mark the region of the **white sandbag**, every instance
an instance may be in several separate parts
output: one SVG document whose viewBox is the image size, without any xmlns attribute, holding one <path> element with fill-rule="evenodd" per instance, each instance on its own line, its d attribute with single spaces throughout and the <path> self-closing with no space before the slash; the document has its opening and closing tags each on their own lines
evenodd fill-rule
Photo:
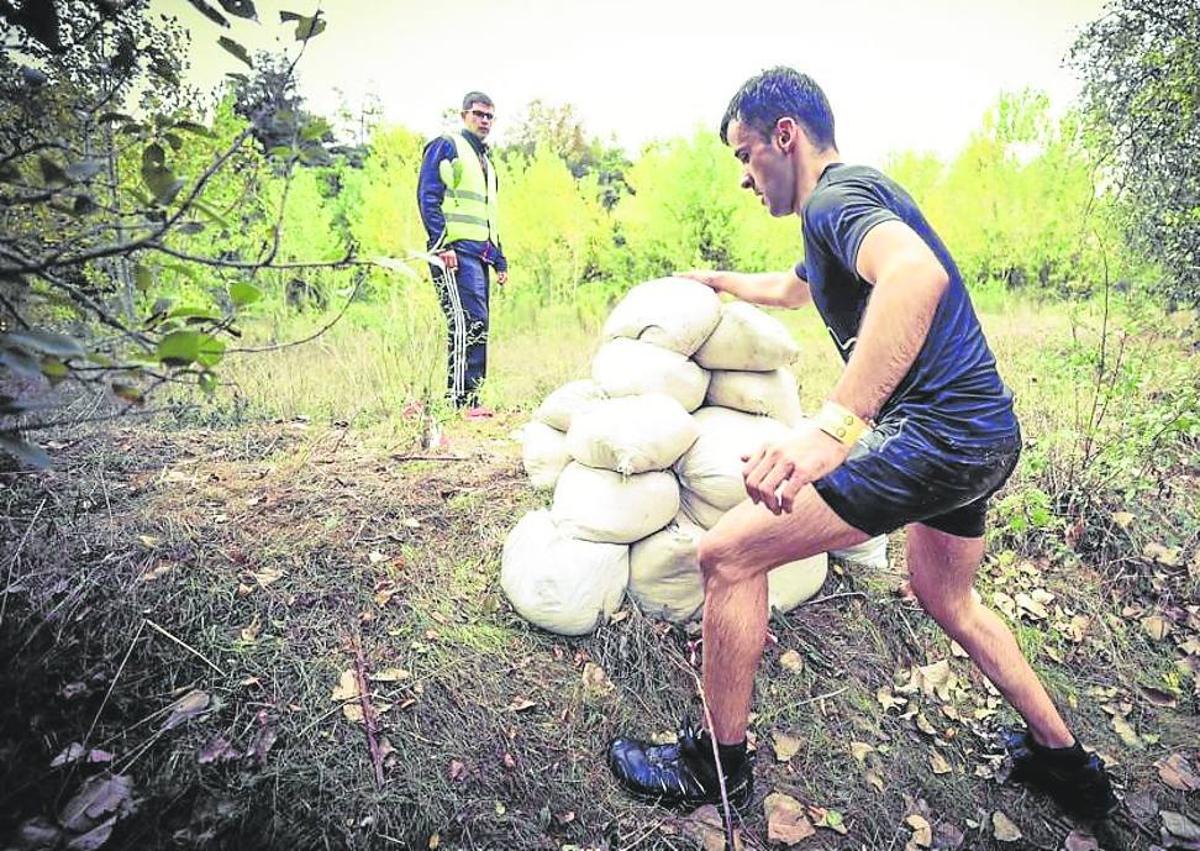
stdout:
<svg viewBox="0 0 1200 851">
<path fill-rule="evenodd" d="M 656 393 L 663 393 L 676 399 L 689 413 L 699 407 L 703 401 L 709 378 L 708 372 L 683 355 L 647 342 L 618 338 L 601 345 L 592 362 L 592 376 L 596 383 L 610 397 Z"/>
<path fill-rule="evenodd" d="M 761 372 L 749 371 L 715 370 L 711 374 L 705 400 L 706 405 L 726 407 L 745 412 L 770 416 L 793 428 L 802 417 L 798 388 L 795 376 L 789 369 L 780 368 L 770 371 Z"/>
<path fill-rule="evenodd" d="M 704 343 L 694 354 L 694 359 L 701 365 L 710 369 L 739 370 L 772 370 L 792 363 L 799 354 L 799 348 L 786 329 L 780 322 L 756 306 L 744 301 L 733 301 L 722 304 L 720 322 Z"/>
<path fill-rule="evenodd" d="M 696 442 L 673 466 L 682 487 L 717 509 L 727 510 L 747 498 L 742 473 L 743 463 L 740 456 L 755 453 L 765 442 L 785 438 L 790 432 L 787 426 L 773 419 L 720 407 L 704 407 L 693 415 L 701 430 Z"/>
<path fill-rule="evenodd" d="M 698 434 L 698 425 L 677 400 L 664 394 L 655 393 L 613 398 L 597 402 L 585 414 L 575 417 L 566 437 L 566 447 L 573 459 L 588 466 L 612 470 L 626 475 L 668 468 L 690 447 Z"/>
<path fill-rule="evenodd" d="M 593 405 L 607 396 L 592 379 L 584 379 L 567 383 L 549 394 L 533 414 L 533 418 L 565 433 L 569 429 L 574 417 L 577 412 L 588 410 Z"/>
<path fill-rule="evenodd" d="M 813 597 L 822 586 L 827 575 L 828 561 L 826 554 L 822 553 L 808 558 L 786 564 L 772 570 L 768 574 L 768 604 L 770 608 L 786 612 Z"/>
<path fill-rule="evenodd" d="M 628 546 L 577 540 L 556 527 L 548 510 L 538 510 L 525 515 L 509 534 L 503 548 L 500 578 L 501 588 L 517 612 L 539 627 L 565 635 L 581 635 L 589 633 L 615 612 L 620 605 L 629 577 Z"/>
<path fill-rule="evenodd" d="M 602 332 L 604 339 L 627 338 L 650 343 L 690 357 L 705 341 L 717 326 L 721 317 L 721 302 L 715 291 L 705 285 L 687 278 L 669 277 L 645 282 L 632 288 L 614 308 L 603 326 Z"/>
<path fill-rule="evenodd" d="M 571 460 L 567 445 L 566 434 L 544 423 L 535 420 L 528 423 L 520 429 L 523 465 L 532 485 L 536 489 L 552 489 L 563 469 Z"/>
<path fill-rule="evenodd" d="M 681 513 L 691 522 L 706 530 L 712 528 L 721 518 L 726 513 L 727 509 L 719 508 L 708 503 L 681 484 L 680 491 Z"/>
<path fill-rule="evenodd" d="M 864 565 L 878 569 L 886 569 L 889 563 L 887 549 L 889 537 L 885 534 L 871 538 L 860 544 L 840 550 L 830 551 L 830 555 L 841 560 Z"/>
<path fill-rule="evenodd" d="M 563 533 L 585 540 L 613 543 L 631 543 L 663 528 L 679 511 L 679 485 L 671 472 L 648 472 L 629 476 L 572 462 L 563 470 L 556 485 L 551 511 L 555 522 Z"/>
<path fill-rule="evenodd" d="M 646 614 L 677 622 L 687 620 L 697 613 L 703 602 L 704 591 L 698 559 L 698 544 L 705 531 L 680 514 L 662 530 L 633 544 L 630 549 L 630 576 L 628 592 Z"/>
</svg>

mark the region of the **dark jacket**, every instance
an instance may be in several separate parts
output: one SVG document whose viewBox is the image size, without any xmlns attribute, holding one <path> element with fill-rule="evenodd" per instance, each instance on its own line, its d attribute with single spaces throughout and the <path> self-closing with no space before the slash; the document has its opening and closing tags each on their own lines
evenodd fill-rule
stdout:
<svg viewBox="0 0 1200 851">
<path fill-rule="evenodd" d="M 428 250 L 439 250 L 446 247 L 453 247 L 456 252 L 479 258 L 495 267 L 497 271 L 507 271 L 507 262 L 500 245 L 494 245 L 491 241 L 459 240 L 449 246 L 444 246 L 445 222 L 442 207 L 446 187 L 439 172 L 439 164 L 442 159 L 451 160 L 457 158 L 457 150 L 453 142 L 445 136 L 439 136 L 430 141 L 425 147 L 419 176 L 417 193 L 421 217 L 428 235 Z M 473 149 L 481 156 L 489 151 L 487 145 L 471 132 L 463 129 L 460 134 L 469 141 Z"/>
</svg>

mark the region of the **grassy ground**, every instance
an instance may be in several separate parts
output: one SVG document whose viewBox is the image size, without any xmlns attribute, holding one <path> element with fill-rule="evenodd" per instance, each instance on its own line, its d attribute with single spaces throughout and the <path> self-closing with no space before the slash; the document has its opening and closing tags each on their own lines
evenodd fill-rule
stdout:
<svg viewBox="0 0 1200 851">
<path fill-rule="evenodd" d="M 54 820 L 88 777 L 129 776 L 135 808 L 118 820 L 105 848 L 234 848 L 691 849 L 714 839 L 684 817 L 630 801 L 611 782 L 599 754 L 617 732 L 666 733 L 684 709 L 699 714 L 689 650 L 695 631 L 647 619 L 630 606 L 588 638 L 568 639 L 537 631 L 511 612 L 497 584 L 503 538 L 523 512 L 544 502 L 527 488 L 509 432 L 522 422 L 529 400 L 586 365 L 585 327 L 544 339 L 515 336 L 495 352 L 495 386 L 514 394 L 501 417 L 486 425 L 448 421 L 448 457 L 412 460 L 421 426 L 396 416 L 360 428 L 350 416 L 287 418 L 212 430 L 188 424 L 65 437 L 52 473 L 4 473 L 0 567 L 7 571 L 0 635 L 5 701 L 0 709 L 0 837 L 37 816 Z M 817 601 L 774 621 L 756 689 L 756 799 L 739 824 L 746 847 L 769 847 L 763 799 L 773 791 L 840 815 L 846 834 L 820 826 L 800 849 L 901 849 L 914 838 L 909 815 L 927 819 L 939 848 L 1062 848 L 1074 828 L 1037 796 L 1004 784 L 994 735 L 1013 715 L 914 604 L 895 596 L 902 558 L 894 543 L 894 573 L 838 565 Z M 999 534 L 978 588 L 1009 620 L 1083 739 L 1109 759 L 1128 807 L 1099 840 L 1104 849 L 1150 849 L 1160 835 L 1160 809 L 1200 817 L 1198 796 L 1167 785 L 1156 764 L 1176 754 L 1200 766 L 1197 680 L 1176 665 L 1200 657 L 1196 536 L 1165 540 L 1180 550 L 1168 557 L 1143 545 L 1170 533 L 1171 512 L 1133 505 L 1134 521 L 1076 533 L 1126 541 L 1120 557 L 1080 557 L 1057 526 L 1039 536 Z M 1031 309 L 987 325 L 1002 359 L 1011 363 L 1034 441 L 1058 429 L 1066 377 L 1036 374 L 1034 355 L 1069 319 Z M 376 783 L 365 726 L 347 715 L 361 700 L 332 698 L 340 679 L 360 663 L 371 680 L 384 782 Z M 820 326 L 801 320 L 793 327 L 805 348 L 805 401 L 819 399 L 835 368 Z M 74 741 L 112 755 L 112 762 L 49 764 Z M 1177 471 L 1173 505 L 1196 505 L 1195 464 Z M 1003 844 L 993 837 L 995 812 L 1011 818 L 1024 838 Z M 780 663 L 789 649 L 800 652 L 801 670 Z M 273 373 L 284 387 L 295 373 L 278 364 Z M 1014 489 L 1038 475 L 1023 469 Z"/>
</svg>

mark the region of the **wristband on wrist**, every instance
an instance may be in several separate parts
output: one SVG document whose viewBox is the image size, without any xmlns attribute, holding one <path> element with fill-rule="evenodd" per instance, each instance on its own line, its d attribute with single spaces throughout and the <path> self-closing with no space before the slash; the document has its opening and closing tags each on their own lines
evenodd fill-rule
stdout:
<svg viewBox="0 0 1200 851">
<path fill-rule="evenodd" d="M 851 411 L 838 403 L 827 400 L 813 418 L 813 422 L 819 429 L 845 445 L 849 446 L 854 444 L 870 427 L 868 423 Z"/>
</svg>

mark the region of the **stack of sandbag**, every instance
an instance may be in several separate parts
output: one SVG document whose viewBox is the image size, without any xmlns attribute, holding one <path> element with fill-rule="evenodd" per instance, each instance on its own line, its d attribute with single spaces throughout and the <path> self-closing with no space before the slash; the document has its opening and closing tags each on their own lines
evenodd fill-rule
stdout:
<svg viewBox="0 0 1200 851">
<path fill-rule="evenodd" d="M 540 627 L 567 635 L 586 634 L 615 612 L 627 590 L 647 613 L 682 621 L 696 615 L 704 597 L 696 549 L 701 535 L 745 497 L 740 457 L 787 433 L 802 417 L 795 377 L 787 368 L 799 350 L 782 324 L 750 303 L 722 301 L 709 287 L 685 278 L 663 278 L 635 286 L 613 310 L 602 329 L 603 342 L 593 360 L 590 378 L 571 382 L 549 394 L 521 432 L 524 465 L 534 487 L 554 491 L 550 510 L 527 514 L 508 537 L 502 557 L 501 586 L 517 612 Z M 772 570 L 768 577 L 770 604 L 785 612 L 815 594 L 825 579 L 828 559 L 823 554 Z"/>
</svg>

